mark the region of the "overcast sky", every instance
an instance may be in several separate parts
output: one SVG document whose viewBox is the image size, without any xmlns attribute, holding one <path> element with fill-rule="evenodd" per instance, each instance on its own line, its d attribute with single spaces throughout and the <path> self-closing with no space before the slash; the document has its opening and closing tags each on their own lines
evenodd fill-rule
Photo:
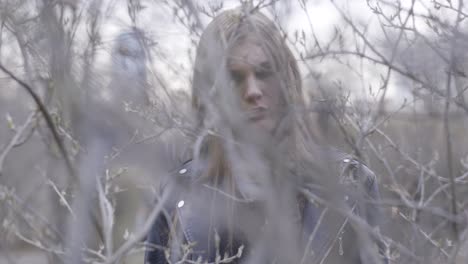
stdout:
<svg viewBox="0 0 468 264">
<path fill-rule="evenodd" d="M 152 57 L 156 71 L 162 74 L 170 87 L 176 89 L 189 89 L 189 81 L 191 74 L 189 60 L 194 54 L 188 54 L 187 49 L 195 47 L 191 43 L 187 30 L 174 20 L 171 8 L 166 5 L 154 2 L 148 2 L 147 7 L 141 11 L 137 25 L 157 42 L 156 50 L 168 56 L 164 58 L 156 55 Z M 299 1 L 281 1 L 279 10 L 282 20 L 277 22 L 286 28 L 291 35 L 295 30 L 304 31 L 310 44 L 313 44 L 311 31 L 313 30 L 319 42 L 324 43 L 330 39 L 337 25 L 343 25 L 340 15 L 333 6 L 329 0 L 308 0 L 307 5 L 307 16 L 304 9 L 300 7 Z M 368 33 L 371 37 L 378 32 L 376 18 L 372 13 L 364 0 L 344 0 L 340 2 L 342 8 L 348 12 L 353 19 L 369 26 Z M 131 23 L 127 10 L 125 1 L 117 1 L 113 14 L 107 20 L 106 29 L 103 33 L 103 39 L 111 41 L 123 28 L 129 27 Z M 380 80 L 375 65 L 364 65 L 365 81 L 372 84 Z M 332 73 L 329 65 L 322 63 L 314 66 L 314 71 L 327 74 L 332 78 L 340 78 L 341 72 Z M 369 85 L 359 84 L 349 88 L 354 89 L 356 93 L 367 93 Z M 238 5 L 238 0 L 224 1 L 224 8 L 231 8 Z M 215 5 L 222 1 L 200 1 L 194 1 L 200 5 L 207 7 L 211 4 Z M 200 15 L 205 27 L 211 19 L 204 15 Z M 394 97 L 396 89 L 391 84 L 388 96 Z M 185 70 L 167 70 L 172 67 L 179 69 L 178 65 L 183 65 Z M 168 68 L 168 64 L 173 65 Z"/>
<path fill-rule="evenodd" d="M 138 13 L 137 27 L 141 29 L 151 38 L 156 41 L 151 58 L 153 71 L 161 75 L 169 88 L 189 90 L 189 81 L 192 74 L 190 60 L 194 58 L 193 50 L 198 39 L 189 35 L 187 29 L 174 19 L 172 6 L 173 2 L 168 0 L 169 4 L 163 4 L 164 1 L 149 1 L 142 1 L 145 8 Z M 311 33 L 313 29 L 318 43 L 326 43 L 332 35 L 336 27 L 343 27 L 341 16 L 333 5 L 331 0 L 307 0 L 306 10 L 300 7 L 299 0 L 279 1 L 278 10 L 282 21 L 276 21 L 285 28 L 291 36 L 295 30 L 304 31 L 310 46 L 314 41 Z M 127 1 L 121 0 L 104 0 L 103 5 L 103 24 L 101 29 L 102 37 L 102 44 L 99 49 L 99 60 L 101 69 L 111 69 L 109 56 L 116 36 L 131 27 L 132 23 L 127 10 Z M 321 73 L 332 82 L 341 78 L 349 78 L 346 82 L 347 88 L 360 96 L 368 94 L 370 86 L 378 89 L 382 70 L 374 65 L 364 64 L 362 69 L 364 78 L 359 81 L 357 77 L 351 78 L 349 69 L 338 68 L 334 65 L 319 61 L 312 66 L 315 73 Z M 365 0 L 335 0 L 350 17 L 360 25 L 369 26 L 366 35 L 376 43 L 381 40 L 379 23 L 376 15 L 372 13 Z M 239 0 L 229 0 L 225 1 L 215 0 L 195 0 L 196 4 L 206 7 L 223 2 L 225 9 L 238 6 Z M 408 95 L 401 92 L 397 87 L 395 82 L 390 82 L 388 96 L 398 102 Z M 416 12 L 424 12 L 426 6 L 431 6 L 431 0 L 417 1 Z M 204 27 L 210 22 L 211 18 L 201 14 L 200 18 Z M 86 35 L 84 26 L 78 34 Z M 403 5 L 410 5 L 411 1 L 401 1 Z M 424 31 L 424 24 L 420 23 L 419 30 Z M 370 0 L 369 4 L 375 4 L 376 0 Z M 92 1 L 84 1 L 81 3 L 89 3 Z"/>
</svg>

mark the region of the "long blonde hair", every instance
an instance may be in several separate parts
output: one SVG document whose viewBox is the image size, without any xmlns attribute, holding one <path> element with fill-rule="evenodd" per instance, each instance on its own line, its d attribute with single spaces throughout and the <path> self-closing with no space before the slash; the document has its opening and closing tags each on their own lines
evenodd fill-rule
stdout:
<svg viewBox="0 0 468 264">
<path fill-rule="evenodd" d="M 226 67 L 226 55 L 230 49 L 252 34 L 260 41 L 265 53 L 271 59 L 273 71 L 280 76 L 282 95 L 286 110 L 282 120 L 275 131 L 274 140 L 281 141 L 283 145 L 287 145 L 288 160 L 294 160 L 293 156 L 303 156 L 310 151 L 303 150 L 304 144 L 298 144 L 297 140 L 306 140 L 303 116 L 298 109 L 304 109 L 304 104 L 302 92 L 302 82 L 297 61 L 287 45 L 281 32 L 271 19 L 257 10 L 241 7 L 222 12 L 207 26 L 200 39 L 196 54 L 195 65 L 192 86 L 192 105 L 196 112 L 196 119 L 200 133 L 194 148 L 194 156 L 199 157 L 203 155 L 207 164 L 201 173 L 202 179 L 214 181 L 232 179 L 232 162 L 229 158 L 226 140 L 226 133 L 235 133 L 236 118 L 230 117 L 230 112 L 239 110 L 239 104 Z M 219 122 L 227 122 L 228 132 L 219 126 Z"/>
<path fill-rule="evenodd" d="M 297 187 L 303 183 L 303 175 L 323 175 L 319 159 L 321 158 L 306 125 L 305 102 L 303 101 L 302 82 L 297 61 L 285 42 L 280 30 L 268 17 L 256 10 L 241 7 L 221 13 L 208 25 L 202 35 L 197 49 L 192 88 L 192 105 L 196 112 L 199 134 L 193 149 L 194 159 L 202 164 L 199 180 L 211 183 L 223 191 L 245 200 L 260 201 L 265 210 L 257 213 L 268 218 L 270 231 L 266 233 L 266 241 L 281 241 L 288 246 L 277 255 L 284 255 L 288 261 L 278 261 L 288 263 L 296 263 L 300 249 L 297 238 L 301 236 L 299 221 L 290 221 L 301 219 L 305 199 Z M 259 41 L 265 53 L 270 59 L 273 72 L 278 75 L 284 107 L 284 111 L 271 137 L 263 134 L 252 139 L 255 133 L 249 133 L 248 128 L 232 112 L 240 111 L 240 97 L 234 88 L 226 64 L 228 51 L 252 35 Z M 234 218 L 234 199 L 230 199 L 225 206 L 230 213 L 227 225 L 229 229 L 229 241 L 233 241 L 234 221 L 241 221 L 237 210 Z M 237 148 L 237 141 L 241 141 L 241 147 Z M 255 236 L 248 239 L 255 240 Z M 261 145 L 257 141 L 263 141 Z"/>
</svg>

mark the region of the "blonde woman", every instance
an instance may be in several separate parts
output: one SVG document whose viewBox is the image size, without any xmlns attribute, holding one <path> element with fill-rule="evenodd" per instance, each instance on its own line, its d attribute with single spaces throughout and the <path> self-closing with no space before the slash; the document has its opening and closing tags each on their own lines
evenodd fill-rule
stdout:
<svg viewBox="0 0 468 264">
<path fill-rule="evenodd" d="M 381 260 L 376 245 L 376 235 L 373 228 L 378 222 L 378 210 L 375 204 L 378 194 L 374 175 L 365 167 L 351 158 L 329 148 L 315 144 L 309 131 L 305 105 L 302 99 L 302 85 L 297 62 L 278 29 L 270 19 L 258 11 L 247 8 L 239 8 L 223 12 L 209 24 L 202 35 L 198 46 L 193 79 L 192 93 L 198 136 L 194 140 L 192 148 L 193 157 L 162 182 L 161 193 L 169 197 L 164 204 L 165 210 L 157 218 L 148 236 L 145 263 L 207 262 L 226 263 L 377 263 Z"/>
</svg>

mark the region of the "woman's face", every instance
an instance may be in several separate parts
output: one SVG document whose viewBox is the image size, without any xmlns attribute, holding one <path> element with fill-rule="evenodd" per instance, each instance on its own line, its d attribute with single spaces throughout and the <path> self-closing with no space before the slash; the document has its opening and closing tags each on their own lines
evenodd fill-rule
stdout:
<svg viewBox="0 0 468 264">
<path fill-rule="evenodd" d="M 228 70 L 241 97 L 241 109 L 248 122 L 268 133 L 272 133 L 276 126 L 278 121 L 281 102 L 281 85 L 277 74 L 274 70 L 272 59 L 268 57 L 259 41 L 252 37 L 248 37 L 232 48 L 229 54 L 227 65 Z"/>
</svg>

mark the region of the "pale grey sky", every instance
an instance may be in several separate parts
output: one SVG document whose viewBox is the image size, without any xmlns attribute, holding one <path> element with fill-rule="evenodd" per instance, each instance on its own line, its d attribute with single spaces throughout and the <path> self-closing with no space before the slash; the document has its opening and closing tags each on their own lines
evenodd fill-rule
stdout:
<svg viewBox="0 0 468 264">
<path fill-rule="evenodd" d="M 158 42 L 157 50 L 167 55 L 167 61 L 161 61 L 161 58 L 153 57 L 155 70 L 163 75 L 169 87 L 176 89 L 189 89 L 189 80 L 191 76 L 191 69 L 187 50 L 195 47 L 191 43 L 187 30 L 173 20 L 173 11 L 165 5 L 149 1 L 146 8 L 139 14 L 138 26 Z M 287 19 L 278 22 L 292 34 L 296 30 L 305 32 L 309 44 L 313 45 L 311 30 L 313 29 L 319 42 L 324 43 L 328 41 L 334 32 L 336 25 L 342 25 L 340 16 L 329 0 L 312 0 L 307 2 L 307 14 L 300 6 L 299 1 L 289 1 L 290 13 Z M 107 21 L 103 38 L 110 41 L 119 33 L 122 28 L 129 27 L 131 23 L 126 8 L 126 1 L 117 1 L 113 14 Z M 364 0 L 337 1 L 354 19 L 370 24 L 369 36 L 371 36 L 379 29 L 374 27 L 375 18 Z M 354 89 L 358 94 L 360 86 L 362 92 L 367 93 L 369 85 L 379 81 L 379 72 L 374 65 L 364 65 L 364 78 L 365 84 L 355 84 L 349 89 Z M 334 74 L 331 70 L 334 65 L 323 63 L 314 66 L 314 71 L 326 74 L 332 79 L 339 78 L 340 70 Z M 223 1 L 225 8 L 231 8 L 238 5 L 238 0 Z M 186 70 L 174 71 L 168 70 L 168 63 L 174 66 L 183 65 Z M 200 1 L 194 1 L 200 5 L 207 7 L 210 3 L 215 4 L 222 1 Z M 208 24 L 211 18 L 201 15 L 204 25 Z M 391 85 L 388 95 L 394 97 L 394 89 Z"/>
<path fill-rule="evenodd" d="M 154 71 L 161 75 L 169 88 L 189 90 L 189 81 L 192 75 L 190 61 L 194 54 L 186 52 L 194 48 L 187 30 L 178 21 L 174 20 L 173 11 L 171 7 L 161 1 L 148 1 L 141 1 L 145 7 L 138 15 L 137 26 L 158 43 L 154 48 L 156 52 L 152 57 L 152 67 Z M 343 27 L 341 16 L 333 5 L 331 0 L 308 0 L 306 10 L 301 8 L 298 0 L 280 1 L 282 8 L 278 11 L 284 13 L 289 10 L 289 15 L 279 23 L 292 35 L 295 30 L 304 31 L 310 45 L 314 44 L 311 36 L 312 28 L 320 43 L 326 43 L 332 35 L 336 26 Z M 127 10 L 127 0 L 104 0 L 102 4 L 104 8 L 102 20 L 103 24 L 101 29 L 103 44 L 99 51 L 99 69 L 110 69 L 110 60 L 109 55 L 112 49 L 113 41 L 118 34 L 132 26 Z M 370 86 L 376 89 L 380 86 L 382 69 L 372 64 L 364 63 L 362 66 L 363 80 L 356 77 L 352 78 L 350 71 L 342 67 L 337 69 L 336 65 L 319 61 L 311 65 L 314 71 L 322 74 L 332 82 L 346 74 L 348 88 L 358 96 L 367 96 Z M 365 0 L 335 0 L 344 11 L 355 21 L 368 26 L 367 36 L 373 40 L 378 40 L 381 30 L 376 16 L 372 13 Z M 206 0 L 195 0 L 194 3 L 206 7 L 223 2 L 226 9 L 238 6 L 239 0 Z M 389 86 L 388 97 L 392 98 L 398 104 L 407 95 L 403 94 L 396 88 L 396 84 L 392 81 Z M 431 0 L 417 0 L 415 8 L 416 12 L 425 13 L 426 7 L 432 5 Z M 418 29 L 423 33 L 427 28 L 422 21 L 417 21 Z M 204 26 L 211 20 L 206 15 L 200 15 Z M 77 35 L 86 36 L 86 27 L 81 27 Z M 408 7 L 412 0 L 402 1 L 402 5 Z M 379 1 L 369 0 L 369 4 L 373 5 Z M 92 2 L 90 1 L 82 1 L 83 6 Z M 451 19 L 450 15 L 446 15 L 447 19 Z M 344 27 L 349 31 L 349 27 Z"/>
</svg>

